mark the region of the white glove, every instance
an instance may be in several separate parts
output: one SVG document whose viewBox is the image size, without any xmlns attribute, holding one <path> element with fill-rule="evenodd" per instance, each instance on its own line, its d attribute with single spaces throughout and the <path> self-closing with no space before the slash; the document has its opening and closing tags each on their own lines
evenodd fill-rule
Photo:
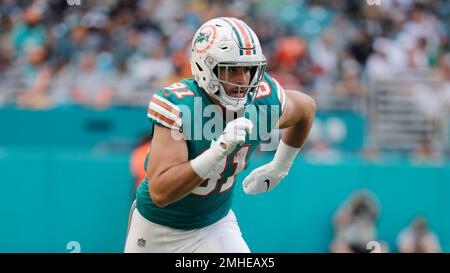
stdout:
<svg viewBox="0 0 450 273">
<path fill-rule="evenodd" d="M 237 145 L 244 144 L 247 133 L 251 134 L 253 126 L 252 122 L 246 118 L 242 117 L 232 121 L 228 123 L 223 132 L 215 143 L 210 146 L 212 147 L 217 144 L 223 149 L 226 150 L 227 154 L 231 153 L 235 149 Z"/>
<path fill-rule="evenodd" d="M 276 152 L 274 158 L 271 162 L 267 164 L 257 168 L 250 173 L 243 181 L 243 189 L 246 194 L 256 194 L 270 191 L 279 184 L 280 181 L 287 175 L 292 164 L 296 156 L 301 148 L 297 148 L 289 146 L 281 140 Z"/>
<path fill-rule="evenodd" d="M 254 194 L 266 192 L 271 191 L 289 172 L 283 172 L 277 169 L 272 162 L 257 168 L 250 173 L 243 181 L 243 189 L 246 194 Z"/>
<path fill-rule="evenodd" d="M 228 123 L 222 134 L 217 141 L 212 141 L 210 148 L 206 151 L 195 158 L 191 162 L 192 169 L 202 178 L 206 179 L 220 161 L 235 149 L 238 144 L 244 144 L 247 132 L 250 134 L 252 130 L 253 124 L 249 119 L 243 118 L 239 118 Z"/>
</svg>

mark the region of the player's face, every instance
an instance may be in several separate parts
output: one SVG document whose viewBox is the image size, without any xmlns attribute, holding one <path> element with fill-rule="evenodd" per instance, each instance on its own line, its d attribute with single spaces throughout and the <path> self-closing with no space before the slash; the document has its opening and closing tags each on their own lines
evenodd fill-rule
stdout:
<svg viewBox="0 0 450 273">
<path fill-rule="evenodd" d="M 251 67 L 229 67 L 227 68 L 220 69 L 219 75 L 221 80 L 224 80 L 231 83 L 239 85 L 249 85 L 250 83 L 251 71 L 250 73 Z M 236 86 L 224 83 L 223 82 L 223 86 L 227 95 L 238 98 L 242 98 L 246 95 L 247 89 L 245 88 L 240 88 Z M 227 72 L 228 69 L 228 74 Z"/>
</svg>

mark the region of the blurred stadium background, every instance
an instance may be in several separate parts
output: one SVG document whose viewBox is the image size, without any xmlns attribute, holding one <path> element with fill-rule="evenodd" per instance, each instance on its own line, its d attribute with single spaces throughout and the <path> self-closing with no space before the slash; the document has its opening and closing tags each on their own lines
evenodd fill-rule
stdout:
<svg viewBox="0 0 450 273">
<path fill-rule="evenodd" d="M 239 1 L 175 0 L 23 1 L 3 0 L 0 4 L 0 183 L 0 252 L 122 252 L 124 244 L 129 207 L 133 199 L 135 183 L 131 156 L 150 127 L 146 117 L 146 106 L 153 92 L 190 75 L 188 52 L 193 33 L 202 22 L 217 16 L 233 16 L 245 20 L 258 34 L 269 62 L 269 70 L 286 88 L 299 89 L 315 98 L 318 106 L 317 118 L 309 139 L 288 178 L 273 193 L 257 196 L 245 196 L 239 183 L 236 187 L 234 207 L 245 239 L 253 252 L 328 252 L 361 251 L 361 242 L 381 241 L 382 251 L 450 251 L 450 135 L 449 130 L 450 96 L 450 61 L 449 46 L 450 6 L 447 0 L 330 0 L 263 0 Z M 254 156 L 247 171 L 240 175 L 239 182 L 253 168 L 269 160 L 273 154 L 259 153 Z M 426 234 L 420 243 L 414 243 L 415 234 Z M 417 216 L 423 217 L 410 229 L 406 229 Z"/>
</svg>

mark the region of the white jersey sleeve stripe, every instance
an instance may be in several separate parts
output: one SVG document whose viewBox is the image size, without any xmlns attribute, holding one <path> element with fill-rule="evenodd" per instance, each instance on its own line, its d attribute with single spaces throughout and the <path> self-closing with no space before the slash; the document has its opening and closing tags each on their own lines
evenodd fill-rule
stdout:
<svg viewBox="0 0 450 273">
<path fill-rule="evenodd" d="M 149 109 L 150 109 L 160 114 L 166 118 L 176 123 L 178 124 L 176 125 L 181 125 L 181 119 L 177 115 L 172 112 L 171 112 L 157 104 L 153 102 L 150 102 Z"/>
<path fill-rule="evenodd" d="M 156 99 L 157 99 L 162 102 L 174 109 L 178 111 L 178 112 L 180 111 L 179 107 L 168 100 L 156 94 L 152 97 Z"/>
<path fill-rule="evenodd" d="M 174 125 L 170 124 L 162 119 L 158 117 L 157 117 L 149 112 L 148 111 L 147 115 L 149 118 L 154 120 L 171 129 L 177 130 L 180 128 Z"/>
</svg>

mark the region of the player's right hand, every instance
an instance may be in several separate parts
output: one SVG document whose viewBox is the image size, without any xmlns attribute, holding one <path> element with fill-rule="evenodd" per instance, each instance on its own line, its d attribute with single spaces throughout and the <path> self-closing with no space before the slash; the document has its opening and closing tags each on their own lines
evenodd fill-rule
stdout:
<svg viewBox="0 0 450 273">
<path fill-rule="evenodd" d="M 232 121 L 228 123 L 224 130 L 224 131 L 217 141 L 214 142 L 213 145 L 217 145 L 219 149 L 221 149 L 228 154 L 232 152 L 236 147 L 236 146 L 244 143 L 247 133 L 251 134 L 253 126 L 252 122 L 246 118 L 242 117 Z"/>
</svg>

